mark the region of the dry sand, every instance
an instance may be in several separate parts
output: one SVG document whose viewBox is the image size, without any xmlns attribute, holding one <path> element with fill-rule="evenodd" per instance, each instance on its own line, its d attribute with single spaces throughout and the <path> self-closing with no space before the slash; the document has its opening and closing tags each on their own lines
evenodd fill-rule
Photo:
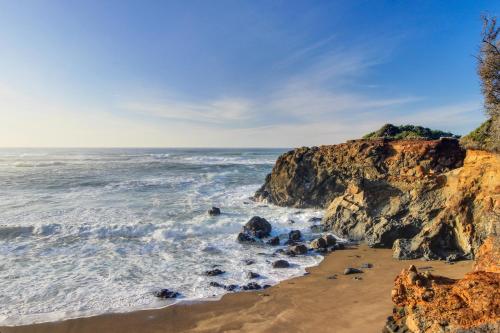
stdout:
<svg viewBox="0 0 500 333">
<path fill-rule="evenodd" d="M 392 260 L 392 251 L 388 249 L 371 249 L 363 244 L 357 248 L 337 251 L 327 256 L 319 266 L 309 269 L 310 274 L 282 282 L 278 285 L 263 291 L 228 294 L 219 301 L 198 303 L 189 305 L 178 305 L 156 310 L 148 310 L 122 314 L 111 314 L 52 323 L 13 327 L 0 327 L 0 333 L 43 332 L 49 333 L 112 332 L 122 333 L 129 332 L 139 333 L 144 332 L 312 332 L 318 333 L 329 332 L 352 332 L 361 333 L 380 332 L 392 308 L 390 293 L 395 276 L 404 268 L 412 264 L 421 269 L 426 267 L 434 273 L 454 278 L 459 278 L 472 269 L 472 261 L 462 262 L 450 265 L 443 262 L 407 261 Z M 374 268 L 364 270 L 364 274 L 356 274 L 363 280 L 353 280 L 354 275 L 343 275 L 343 270 L 347 267 L 358 267 L 363 263 L 372 263 Z M 327 279 L 334 274 L 338 274 L 336 279 Z"/>
</svg>

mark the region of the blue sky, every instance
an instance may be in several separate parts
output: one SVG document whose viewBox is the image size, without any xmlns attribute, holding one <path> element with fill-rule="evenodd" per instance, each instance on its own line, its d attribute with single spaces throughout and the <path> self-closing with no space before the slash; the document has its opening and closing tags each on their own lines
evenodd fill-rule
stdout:
<svg viewBox="0 0 500 333">
<path fill-rule="evenodd" d="M 336 143 L 357 137 L 386 123 L 423 125 L 464 134 L 485 120 L 473 54 L 477 53 L 482 13 L 498 14 L 500 3 L 492 1 L 167 1 L 98 1 L 46 0 L 20 1 L 0 0 L 0 146 L 146 146 L 175 147 L 188 146 L 285 147 Z"/>
</svg>

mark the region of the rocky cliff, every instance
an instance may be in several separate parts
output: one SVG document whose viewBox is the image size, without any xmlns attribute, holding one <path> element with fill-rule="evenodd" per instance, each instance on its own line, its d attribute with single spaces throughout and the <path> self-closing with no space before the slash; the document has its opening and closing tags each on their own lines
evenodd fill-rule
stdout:
<svg viewBox="0 0 500 333">
<path fill-rule="evenodd" d="M 497 154 L 480 151 L 465 151 L 454 138 L 437 140 L 358 140 L 336 145 L 307 148 L 299 148 L 284 154 L 278 159 L 272 171 L 254 197 L 282 206 L 305 207 L 323 207 L 327 209 L 323 221 L 325 228 L 341 236 L 359 240 L 365 240 L 373 247 L 394 247 L 394 257 L 402 259 L 419 258 L 455 260 L 464 257 L 473 257 L 483 240 L 497 228 L 500 220 L 500 159 Z"/>
</svg>

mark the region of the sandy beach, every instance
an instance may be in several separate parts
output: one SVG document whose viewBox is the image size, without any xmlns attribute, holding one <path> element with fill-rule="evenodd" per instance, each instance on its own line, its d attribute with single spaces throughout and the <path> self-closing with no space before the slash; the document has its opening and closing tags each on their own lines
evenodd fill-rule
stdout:
<svg viewBox="0 0 500 333">
<path fill-rule="evenodd" d="M 328 255 L 321 264 L 308 270 L 309 274 L 283 282 L 264 291 L 237 293 L 225 295 L 221 300 L 187 305 L 177 305 L 155 310 L 147 310 L 121 314 L 110 314 L 51 323 L 12 327 L 0 327 L 1 333 L 31 333 L 38 332 L 55 333 L 70 332 L 74 333 L 95 332 L 269 332 L 380 332 L 387 316 L 391 313 L 390 293 L 395 276 L 403 269 L 413 263 L 420 270 L 427 270 L 453 278 L 459 278 L 472 269 L 472 261 L 463 261 L 452 265 L 436 261 L 427 262 L 419 260 L 401 261 L 392 258 L 392 249 L 373 249 L 361 244 L 359 247 L 335 252 Z M 364 273 L 353 275 L 343 275 L 343 270 L 347 267 L 359 267 L 365 262 L 374 265 L 369 269 L 363 269 Z M 359 276 L 360 280 L 353 278 Z"/>
</svg>

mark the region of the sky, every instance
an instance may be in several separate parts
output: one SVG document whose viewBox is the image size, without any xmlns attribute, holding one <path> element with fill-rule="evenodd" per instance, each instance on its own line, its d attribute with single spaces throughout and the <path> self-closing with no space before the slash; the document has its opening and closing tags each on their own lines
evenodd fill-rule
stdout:
<svg viewBox="0 0 500 333">
<path fill-rule="evenodd" d="M 20 1 L 0 0 L 0 147 L 294 147 L 337 143 L 360 137 L 386 123 L 420 125 L 464 135 L 485 120 L 474 55 L 478 49 L 481 27 L 480 14 L 499 15 L 500 1 L 401 1 L 227 0 L 198 1 L 136 0 L 26 0 Z"/>
</svg>

